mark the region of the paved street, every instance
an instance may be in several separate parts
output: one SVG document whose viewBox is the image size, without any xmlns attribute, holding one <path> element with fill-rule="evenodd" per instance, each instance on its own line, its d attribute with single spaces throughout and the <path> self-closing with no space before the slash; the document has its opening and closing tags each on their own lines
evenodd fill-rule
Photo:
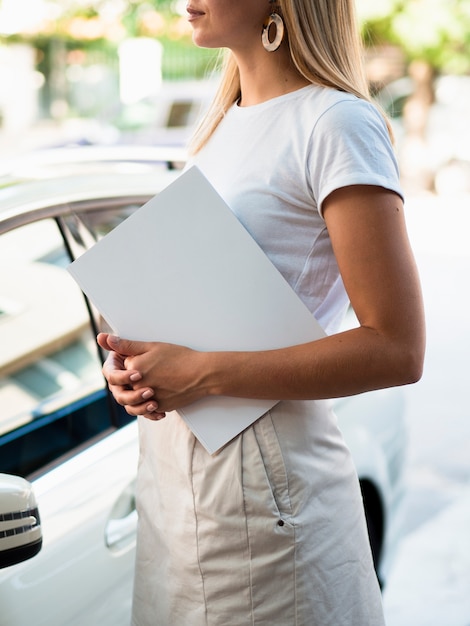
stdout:
<svg viewBox="0 0 470 626">
<path fill-rule="evenodd" d="M 384 600 L 388 626 L 470 626 L 470 404 L 468 400 L 470 343 L 470 200 L 468 196 L 442 197 L 424 196 L 409 198 L 407 205 L 407 217 L 410 235 L 420 270 L 426 307 L 428 340 L 424 376 L 418 384 L 407 389 L 410 442 L 405 529 L 406 535 L 401 545 L 384 594 Z"/>
</svg>

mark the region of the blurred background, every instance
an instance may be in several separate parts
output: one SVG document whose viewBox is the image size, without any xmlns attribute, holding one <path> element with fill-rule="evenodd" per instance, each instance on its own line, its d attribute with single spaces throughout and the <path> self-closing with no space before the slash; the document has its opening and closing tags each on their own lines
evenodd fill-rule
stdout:
<svg viewBox="0 0 470 626">
<path fill-rule="evenodd" d="M 50 146 L 119 143 L 184 144 L 195 121 L 213 93 L 217 52 L 192 46 L 190 27 L 185 19 L 185 0 L 0 0 L 0 158 Z M 366 64 L 372 92 L 392 118 L 404 181 L 411 190 L 422 189 L 441 192 L 447 188 L 468 190 L 470 146 L 467 118 L 470 102 L 470 10 L 468 0 L 358 0 L 357 7 L 366 46 Z"/>
<path fill-rule="evenodd" d="M 470 187 L 470 0 L 356 0 L 365 46 L 365 62 L 373 95 L 390 117 L 394 130 L 403 184 L 407 194 L 407 221 L 423 284 L 428 327 L 428 348 L 423 380 L 406 390 L 409 437 L 406 502 L 402 532 L 402 539 L 384 596 L 389 626 L 470 626 L 470 411 L 466 391 L 469 383 L 470 315 L 469 277 Z M 185 14 L 185 0 L 0 0 L 0 176 L 11 164 L 46 148 L 121 145 L 184 146 L 197 120 L 211 98 L 217 81 L 217 52 L 194 48 Z"/>
</svg>

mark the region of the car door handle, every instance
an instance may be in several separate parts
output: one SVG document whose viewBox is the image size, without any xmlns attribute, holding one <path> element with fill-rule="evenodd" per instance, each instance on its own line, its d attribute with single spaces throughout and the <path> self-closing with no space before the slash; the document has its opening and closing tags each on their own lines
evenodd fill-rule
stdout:
<svg viewBox="0 0 470 626">
<path fill-rule="evenodd" d="M 127 551 L 135 546 L 136 538 L 138 516 L 135 506 L 135 483 L 134 481 L 121 493 L 112 510 L 105 529 L 105 539 L 106 545 L 111 551 L 116 552 Z"/>
<path fill-rule="evenodd" d="M 106 529 L 106 545 L 113 551 L 120 551 L 132 547 L 135 543 L 137 527 L 137 512 L 135 509 L 125 517 L 116 519 L 109 519 Z"/>
</svg>

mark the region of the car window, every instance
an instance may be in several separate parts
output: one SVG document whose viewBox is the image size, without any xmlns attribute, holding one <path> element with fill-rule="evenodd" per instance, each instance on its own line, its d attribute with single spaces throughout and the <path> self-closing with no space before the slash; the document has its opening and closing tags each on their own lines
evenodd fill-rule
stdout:
<svg viewBox="0 0 470 626">
<path fill-rule="evenodd" d="M 64 215 L 60 218 L 60 222 L 64 230 L 64 234 L 71 249 L 72 256 L 76 258 L 97 241 L 117 226 L 139 208 L 143 203 L 143 201 L 138 203 L 130 203 L 124 202 L 122 206 L 114 207 L 109 207 L 105 204 L 101 207 L 93 208 L 93 203 L 84 210 L 76 210 Z"/>
<path fill-rule="evenodd" d="M 105 385 L 101 370 L 101 364 L 83 295 L 65 268 L 70 261 L 55 220 L 43 220 L 3 234 L 0 241 L 0 471 L 27 476 L 102 433 L 112 426 Z"/>
</svg>

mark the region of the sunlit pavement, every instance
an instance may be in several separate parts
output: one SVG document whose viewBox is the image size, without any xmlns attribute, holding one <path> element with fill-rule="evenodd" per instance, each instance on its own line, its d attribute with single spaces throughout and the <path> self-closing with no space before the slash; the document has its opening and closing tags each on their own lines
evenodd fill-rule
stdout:
<svg viewBox="0 0 470 626">
<path fill-rule="evenodd" d="M 470 488 L 466 493 L 443 512 L 406 537 L 402 544 L 384 596 L 387 626 L 470 626 Z"/>
<path fill-rule="evenodd" d="M 428 344 L 424 375 L 419 383 L 407 389 L 410 442 L 404 538 L 401 543 L 384 592 L 384 603 L 388 626 L 470 626 L 470 404 L 468 391 L 470 383 L 470 195 L 436 197 L 431 194 L 408 198 L 407 217 L 409 231 L 422 279 L 427 319 Z"/>
</svg>

